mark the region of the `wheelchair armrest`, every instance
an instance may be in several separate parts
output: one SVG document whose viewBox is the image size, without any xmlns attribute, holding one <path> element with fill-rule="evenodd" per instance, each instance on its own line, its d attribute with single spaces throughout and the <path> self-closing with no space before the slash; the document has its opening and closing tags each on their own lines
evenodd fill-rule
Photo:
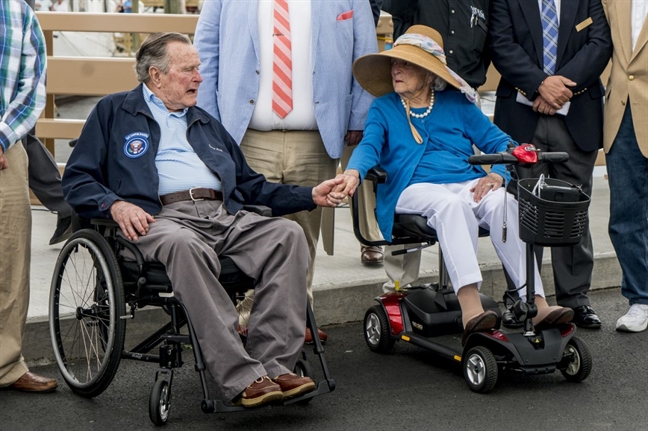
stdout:
<svg viewBox="0 0 648 431">
<path fill-rule="evenodd" d="M 268 217 L 272 217 L 272 211 L 269 207 L 261 205 L 244 205 L 243 208 L 244 210 Z"/>
<path fill-rule="evenodd" d="M 379 184 L 385 183 L 387 178 L 387 172 L 379 166 L 375 166 L 368 171 L 365 179 Z"/>
<path fill-rule="evenodd" d="M 93 218 L 91 219 L 90 220 L 90 224 L 94 226 L 109 227 L 116 228 L 119 226 L 118 223 L 111 218 Z"/>
<path fill-rule="evenodd" d="M 379 246 L 392 244 L 391 242 L 383 240 L 375 240 L 373 241 L 366 238 L 362 235 L 360 228 L 359 214 L 358 188 L 352 197 L 352 206 L 351 204 L 353 227 L 354 234 L 360 243 L 367 246 Z M 387 176 L 387 172 L 379 166 L 375 166 L 368 171 L 365 180 L 368 181 L 373 182 L 373 191 L 376 192 L 376 185 L 386 182 Z"/>
<path fill-rule="evenodd" d="M 111 218 L 101 218 L 103 219 L 94 218 L 90 220 L 90 224 L 101 233 L 105 232 L 106 229 L 112 229 L 115 236 L 115 241 L 132 253 L 140 269 L 140 275 L 142 272 L 143 266 L 145 261 L 142 254 L 136 246 L 124 238 L 121 237 L 115 234 L 119 228 L 118 223 Z"/>
</svg>

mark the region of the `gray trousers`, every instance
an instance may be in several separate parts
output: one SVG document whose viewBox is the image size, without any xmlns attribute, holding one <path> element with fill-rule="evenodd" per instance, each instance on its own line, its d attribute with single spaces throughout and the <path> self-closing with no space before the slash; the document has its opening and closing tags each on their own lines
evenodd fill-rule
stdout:
<svg viewBox="0 0 648 431">
<path fill-rule="evenodd" d="M 208 369 L 226 398 L 233 399 L 257 378 L 267 375 L 272 378 L 292 371 L 303 344 L 307 302 L 306 281 L 309 264 L 308 247 L 301 227 L 292 221 L 281 218 L 270 218 L 243 211 L 231 216 L 222 208 L 222 201 L 184 201 L 165 206 L 145 236 L 141 236 L 135 243 L 147 260 L 163 262 L 172 283 L 175 297 L 185 306 L 192 322 Z M 230 298 L 218 280 L 220 270 L 219 255 L 228 255 L 242 271 L 256 280 L 255 299 L 249 323 L 247 344 L 244 348 L 238 333 L 238 315 Z"/>
<path fill-rule="evenodd" d="M 541 115 L 531 142 L 538 148 L 544 151 L 563 151 L 569 153 L 570 157 L 568 162 L 564 163 L 548 164 L 539 163 L 530 168 L 519 170 L 521 178 L 538 178 L 542 173 L 547 174 L 552 178 L 569 182 L 576 185 L 581 185 L 583 191 L 591 197 L 592 191 L 592 175 L 598 151 L 586 152 L 578 147 L 572 138 L 561 115 L 549 116 Z M 590 288 L 594 261 L 593 248 L 590 232 L 588 227 L 580 243 L 570 247 L 552 247 L 551 251 L 553 272 L 557 304 L 564 307 L 576 307 L 590 304 L 587 294 Z M 542 261 L 542 247 L 535 247 L 538 261 Z"/>
</svg>

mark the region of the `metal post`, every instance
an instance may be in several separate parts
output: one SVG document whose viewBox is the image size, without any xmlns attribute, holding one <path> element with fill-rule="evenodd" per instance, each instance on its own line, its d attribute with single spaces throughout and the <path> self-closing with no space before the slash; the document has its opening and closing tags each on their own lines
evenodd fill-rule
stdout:
<svg viewBox="0 0 648 431">
<path fill-rule="evenodd" d="M 165 14 L 179 14 L 183 13 L 180 6 L 181 6 L 182 2 L 179 0 L 164 0 L 164 10 Z"/>
<path fill-rule="evenodd" d="M 531 243 L 525 243 L 526 249 L 526 262 L 527 272 L 526 276 L 527 286 L 527 304 L 529 308 L 528 316 L 529 318 L 524 321 L 524 329 L 526 335 L 532 333 L 532 323 L 531 318 L 538 314 L 535 307 L 535 266 L 536 262 L 534 250 L 534 245 Z"/>
</svg>

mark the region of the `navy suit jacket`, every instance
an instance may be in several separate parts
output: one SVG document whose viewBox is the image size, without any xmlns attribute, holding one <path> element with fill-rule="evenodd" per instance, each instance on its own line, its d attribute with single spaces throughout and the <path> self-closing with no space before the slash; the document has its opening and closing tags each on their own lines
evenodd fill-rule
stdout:
<svg viewBox="0 0 648 431">
<path fill-rule="evenodd" d="M 531 107 L 515 102 L 518 91 L 532 101 L 538 96 L 537 88 L 548 75 L 543 72 L 543 57 L 542 24 L 537 0 L 492 0 L 490 29 L 492 56 L 492 62 L 502 76 L 498 87 L 494 121 L 501 129 L 519 142 L 528 142 L 532 139 L 540 114 L 533 112 Z M 561 75 L 577 83 L 572 89 L 574 93 L 568 114 L 565 118 L 566 126 L 577 145 L 585 151 L 593 151 L 602 147 L 603 102 L 604 91 L 600 77 L 611 56 L 612 50 L 610 30 L 600 0 L 561 0 L 556 75 Z"/>
</svg>

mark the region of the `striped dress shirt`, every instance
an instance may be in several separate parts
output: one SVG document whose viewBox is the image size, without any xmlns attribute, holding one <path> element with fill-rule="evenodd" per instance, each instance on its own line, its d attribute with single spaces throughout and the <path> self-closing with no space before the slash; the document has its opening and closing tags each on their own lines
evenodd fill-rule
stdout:
<svg viewBox="0 0 648 431">
<path fill-rule="evenodd" d="M 4 152 L 25 135 L 33 128 L 45 105 L 46 90 L 45 85 L 46 55 L 45 41 L 40 27 L 32 11 L 24 0 L 0 0 L 0 144 Z"/>
</svg>

